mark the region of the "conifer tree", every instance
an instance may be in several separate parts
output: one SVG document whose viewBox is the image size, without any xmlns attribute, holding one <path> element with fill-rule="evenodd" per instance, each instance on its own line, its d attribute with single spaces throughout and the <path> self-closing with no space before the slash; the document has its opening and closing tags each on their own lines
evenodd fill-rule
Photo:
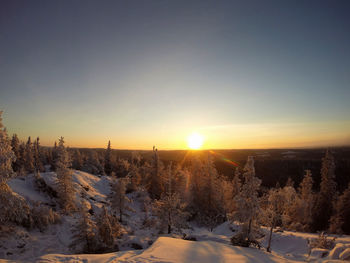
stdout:
<svg viewBox="0 0 350 263">
<path fill-rule="evenodd" d="M 10 141 L 8 137 L 7 132 L 2 123 L 2 111 L 0 111 L 0 184 L 6 184 L 7 180 L 15 175 L 12 168 L 12 164 L 16 159 L 15 155 L 12 149 Z"/>
<path fill-rule="evenodd" d="M 19 171 L 21 167 L 20 158 L 20 142 L 18 137 L 17 134 L 13 134 L 11 142 L 12 151 L 14 152 L 16 159 L 15 163 L 14 161 L 13 164 L 13 169 L 15 172 Z"/>
<path fill-rule="evenodd" d="M 25 154 L 24 158 L 25 162 L 25 168 L 26 172 L 31 173 L 35 172 L 34 171 L 34 158 L 32 145 L 31 138 L 29 135 L 27 142 L 25 146 Z"/>
<path fill-rule="evenodd" d="M 327 230 L 329 226 L 329 221 L 332 214 L 333 204 L 334 199 L 336 192 L 335 173 L 335 166 L 334 159 L 330 151 L 328 149 L 325 156 L 322 160 L 321 177 L 320 192 L 318 193 L 314 213 L 314 219 L 313 223 L 314 231 L 321 230 Z"/>
<path fill-rule="evenodd" d="M 262 220 L 264 224 L 270 227 L 268 242 L 267 251 L 271 253 L 271 243 L 273 230 L 277 225 L 281 223 L 284 209 L 284 197 L 282 191 L 283 190 L 279 188 L 277 189 L 270 189 L 270 190 L 267 197 L 267 204 L 264 210 L 263 211 L 263 215 Z"/>
<path fill-rule="evenodd" d="M 112 142 L 108 141 L 108 145 L 106 150 L 104 162 L 104 170 L 106 174 L 107 175 L 111 175 L 113 169 L 112 164 L 111 146 L 111 143 Z"/>
<path fill-rule="evenodd" d="M 24 199 L 14 194 L 11 189 L 7 184 L 7 181 L 11 178 L 15 176 L 12 168 L 12 164 L 16 159 L 15 155 L 12 150 L 10 139 L 8 137 L 7 132 L 2 123 L 2 111 L 0 111 L 0 223 L 11 221 L 17 223 L 28 226 L 28 222 L 29 208 Z"/>
<path fill-rule="evenodd" d="M 70 167 L 71 163 L 70 157 L 64 145 L 64 139 L 62 136 L 59 140 L 59 144 L 57 148 L 57 153 L 56 164 L 55 164 L 58 182 L 58 191 L 59 197 L 61 201 L 61 205 L 65 213 L 70 213 L 75 209 L 74 196 L 75 193 L 72 180 L 72 172 L 69 167 Z"/>
<path fill-rule="evenodd" d="M 125 211 L 127 210 L 131 210 L 131 208 L 127 204 L 131 202 L 130 199 L 126 196 L 126 192 L 127 178 L 120 178 L 113 184 L 112 188 L 111 207 L 113 212 L 119 214 L 119 220 L 122 224 L 123 220 L 123 216 L 125 215 Z"/>
<path fill-rule="evenodd" d="M 330 231 L 333 233 L 341 233 L 350 234 L 350 223 L 349 225 L 350 219 L 350 183 L 349 183 L 347 188 L 339 198 L 336 203 L 335 208 L 335 212 L 330 221 L 331 222 L 330 227 Z"/>
<path fill-rule="evenodd" d="M 72 166 L 74 169 L 78 170 L 82 170 L 84 161 L 81 153 L 78 149 L 74 151 Z"/>
<path fill-rule="evenodd" d="M 167 228 L 167 232 L 168 234 L 172 233 L 174 227 L 180 229 L 186 227 L 186 218 L 188 217 L 188 213 L 185 210 L 186 206 L 184 202 L 180 198 L 180 196 L 172 191 L 172 181 L 173 177 L 171 163 L 168 168 L 168 180 L 167 189 L 166 193 L 162 194 L 161 200 L 155 200 L 154 205 L 154 212 L 158 217 L 160 221 L 160 225 L 161 229 Z"/>
<path fill-rule="evenodd" d="M 44 171 L 44 169 L 42 161 L 41 151 L 40 146 L 39 138 L 38 136 L 36 140 L 33 144 L 33 148 L 34 162 L 34 166 L 35 172 L 40 172 Z"/>
<path fill-rule="evenodd" d="M 202 204 L 201 209 L 199 214 L 201 223 L 209 227 L 211 232 L 215 226 L 223 221 L 225 217 L 224 210 L 224 201 L 222 190 L 222 180 L 219 175 L 215 167 L 213 158 L 209 153 L 205 166 L 205 171 L 202 175 L 201 191 L 202 199 Z"/>
<path fill-rule="evenodd" d="M 229 185 L 231 186 L 227 189 L 226 193 L 226 197 L 225 199 L 227 212 L 230 214 L 237 210 L 238 209 L 236 201 L 236 198 L 239 194 L 241 189 L 241 185 L 240 172 L 238 167 L 236 167 L 233 178 Z"/>
<path fill-rule="evenodd" d="M 92 253 L 96 251 L 97 244 L 96 240 L 96 236 L 95 232 L 96 226 L 95 222 L 92 220 L 90 215 L 88 211 L 84 206 L 80 210 L 80 216 L 78 224 L 75 227 L 72 232 L 74 233 L 71 244 L 70 243 L 70 248 L 75 250 L 75 252 L 80 253 Z"/>
<path fill-rule="evenodd" d="M 97 230 L 99 241 L 102 247 L 101 250 L 105 251 L 109 251 L 112 249 L 118 249 L 115 244 L 115 238 L 119 237 L 121 233 L 121 227 L 119 223 L 110 215 L 105 207 L 103 207 L 97 221 Z"/>
<path fill-rule="evenodd" d="M 152 199 L 158 199 L 160 198 L 163 191 L 162 176 L 163 165 L 162 164 L 160 160 L 159 161 L 158 151 L 154 146 L 153 148 L 153 156 L 151 166 L 151 170 L 148 176 L 147 181 L 147 189 Z"/>
<path fill-rule="evenodd" d="M 300 184 L 299 189 L 299 198 L 300 196 L 299 207 L 300 214 L 299 221 L 300 223 L 303 227 L 303 231 L 309 231 L 311 230 L 312 220 L 312 210 L 314 206 L 315 197 L 312 189 L 313 187 L 313 182 L 312 175 L 310 170 L 306 170 L 304 178 Z"/>
<path fill-rule="evenodd" d="M 233 219 L 238 220 L 243 223 L 242 232 L 244 240 L 245 238 L 249 242 L 255 238 L 252 232 L 255 223 L 257 223 L 257 219 L 260 212 L 258 193 L 259 188 L 262 181 L 255 176 L 254 160 L 252 156 L 249 156 L 246 164 L 243 171 L 244 182 L 242 185 L 241 190 L 239 194 L 236 198 L 238 210 L 233 213 Z"/>
</svg>

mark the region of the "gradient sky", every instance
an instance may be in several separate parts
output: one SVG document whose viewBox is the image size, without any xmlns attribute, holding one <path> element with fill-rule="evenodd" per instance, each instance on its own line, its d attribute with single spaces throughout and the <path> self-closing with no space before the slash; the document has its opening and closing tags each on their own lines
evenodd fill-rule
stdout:
<svg viewBox="0 0 350 263">
<path fill-rule="evenodd" d="M 59 136 L 63 135 L 70 146 L 87 147 L 105 147 L 110 138 L 113 148 L 151 149 L 154 144 L 161 149 L 182 149 L 187 147 L 186 138 L 194 130 L 205 136 L 204 148 L 259 148 L 325 146 L 350 144 L 350 1 L 170 1 L 166 0 L 132 1 L 0 1 L 0 109 L 4 110 L 4 122 L 10 134 L 16 133 L 22 138 L 40 136 L 43 145 L 51 145 Z"/>
</svg>

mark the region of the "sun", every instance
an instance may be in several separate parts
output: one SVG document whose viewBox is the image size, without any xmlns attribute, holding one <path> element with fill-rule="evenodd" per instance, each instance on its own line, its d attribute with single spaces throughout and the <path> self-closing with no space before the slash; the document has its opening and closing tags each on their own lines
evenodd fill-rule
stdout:
<svg viewBox="0 0 350 263">
<path fill-rule="evenodd" d="M 203 144 L 204 138 L 201 134 L 194 132 L 190 135 L 189 135 L 187 139 L 188 143 L 188 147 L 191 149 L 196 150 L 201 148 Z"/>
</svg>

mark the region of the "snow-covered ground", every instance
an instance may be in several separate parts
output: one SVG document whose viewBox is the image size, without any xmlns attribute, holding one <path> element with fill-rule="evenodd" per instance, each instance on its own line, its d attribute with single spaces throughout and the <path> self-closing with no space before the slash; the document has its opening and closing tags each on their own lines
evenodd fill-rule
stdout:
<svg viewBox="0 0 350 263">
<path fill-rule="evenodd" d="M 230 243 L 230 239 L 238 227 L 227 222 L 217 227 L 211 232 L 204 228 L 193 225 L 183 232 L 189 237 L 194 238 L 198 241 L 191 241 L 183 240 L 181 234 L 165 235 L 159 235 L 157 229 L 142 225 L 146 214 L 142 207 L 143 194 L 135 192 L 128 195 L 133 201 L 124 226 L 126 232 L 119 242 L 120 252 L 95 255 L 69 255 L 73 253 L 68 248 L 72 236 L 71 229 L 77 220 L 77 215 L 63 216 L 60 224 L 52 225 L 42 232 L 36 229 L 32 230 L 14 226 L 3 230 L 0 234 L 0 262 L 7 260 L 14 260 L 10 262 L 136 262 L 198 262 L 202 263 L 211 262 L 301 262 L 309 261 L 316 262 L 337 262 L 331 258 L 338 258 L 350 244 L 350 236 L 337 237 L 336 241 L 338 244 L 332 252 L 326 251 L 327 257 L 319 258 L 326 253 L 321 250 L 308 251 L 308 239 L 317 238 L 317 234 L 304 233 L 287 231 L 273 233 L 272 246 L 272 253 L 267 253 L 264 248 L 260 250 L 252 248 L 233 247 Z M 97 176 L 79 171 L 74 171 L 73 178 L 76 190 L 76 198 L 88 202 L 94 211 L 98 212 L 106 202 L 106 198 L 110 191 L 111 178 L 106 176 Z M 29 202 L 39 201 L 49 206 L 55 207 L 57 201 L 47 193 L 37 189 L 33 174 L 13 179 L 9 182 L 10 187 Z M 40 174 L 46 184 L 54 190 L 56 186 L 56 173 L 49 172 Z M 131 248 L 136 244 L 142 246 L 143 250 L 135 250 Z M 267 245 L 266 237 L 262 242 L 263 248 Z"/>
</svg>

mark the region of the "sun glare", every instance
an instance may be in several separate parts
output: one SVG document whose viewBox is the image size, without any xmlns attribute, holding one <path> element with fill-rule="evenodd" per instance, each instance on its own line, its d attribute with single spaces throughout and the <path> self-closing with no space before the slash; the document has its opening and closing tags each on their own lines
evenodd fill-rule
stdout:
<svg viewBox="0 0 350 263">
<path fill-rule="evenodd" d="M 188 146 L 191 150 L 192 149 L 196 150 L 201 148 L 203 144 L 204 138 L 202 135 L 195 132 L 188 136 Z"/>
</svg>

